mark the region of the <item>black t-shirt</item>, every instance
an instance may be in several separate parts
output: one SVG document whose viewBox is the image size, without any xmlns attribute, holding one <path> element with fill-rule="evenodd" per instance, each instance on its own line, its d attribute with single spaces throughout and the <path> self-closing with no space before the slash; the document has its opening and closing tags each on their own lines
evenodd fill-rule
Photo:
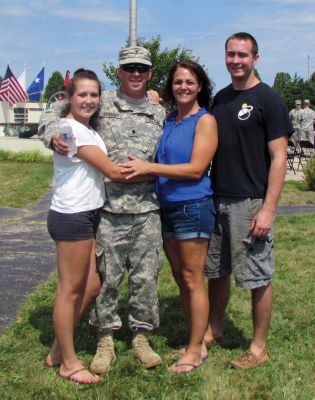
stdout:
<svg viewBox="0 0 315 400">
<path fill-rule="evenodd" d="M 219 145 L 213 163 L 211 174 L 212 183 L 215 195 L 233 197 L 265 198 L 268 176 L 270 165 L 270 158 L 267 146 L 268 142 L 283 136 L 289 136 L 293 131 L 287 108 L 280 96 L 267 85 L 261 82 L 248 90 L 237 91 L 230 85 L 218 92 L 214 99 L 212 110 L 218 124 Z"/>
</svg>

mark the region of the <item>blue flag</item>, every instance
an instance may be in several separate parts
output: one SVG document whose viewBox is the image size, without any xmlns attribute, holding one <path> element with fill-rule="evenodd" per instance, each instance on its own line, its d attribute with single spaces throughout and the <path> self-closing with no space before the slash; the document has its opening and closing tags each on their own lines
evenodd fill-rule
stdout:
<svg viewBox="0 0 315 400">
<path fill-rule="evenodd" d="M 29 87 L 27 91 L 29 99 L 30 100 L 35 101 L 39 101 L 41 96 L 41 94 L 44 89 L 44 66 L 39 73 Z"/>
</svg>

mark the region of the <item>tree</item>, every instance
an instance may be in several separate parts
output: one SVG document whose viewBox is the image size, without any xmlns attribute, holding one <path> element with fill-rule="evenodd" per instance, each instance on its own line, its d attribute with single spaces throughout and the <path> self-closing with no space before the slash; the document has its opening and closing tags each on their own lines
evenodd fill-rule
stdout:
<svg viewBox="0 0 315 400">
<path fill-rule="evenodd" d="M 278 72 L 276 75 L 273 86 L 273 89 L 281 96 L 284 89 L 291 81 L 292 80 L 290 74 L 283 72 Z"/>
<path fill-rule="evenodd" d="M 254 69 L 254 74 L 258 80 L 259 79 L 261 81 L 260 75 L 257 69 L 255 67 Z"/>
<path fill-rule="evenodd" d="M 0 78 L 0 86 L 1 86 L 3 79 L 1 75 Z"/>
<path fill-rule="evenodd" d="M 310 100 L 312 105 L 314 106 L 315 104 L 315 72 L 313 72 L 309 80 L 305 82 L 306 84 L 305 97 L 303 98 L 306 98 Z"/>
<path fill-rule="evenodd" d="M 199 61 L 199 59 L 193 56 L 191 50 L 189 49 L 177 47 L 173 49 L 166 48 L 163 50 L 160 49 L 161 36 L 157 36 L 147 40 L 141 37 L 137 39 L 137 45 L 147 48 L 151 53 L 151 60 L 154 68 L 154 72 L 152 77 L 148 84 L 148 89 L 152 89 L 160 92 L 166 81 L 171 64 L 172 65 L 176 62 L 186 60 Z M 116 69 L 118 68 L 112 63 L 105 63 L 103 65 L 103 69 L 105 74 L 114 86 L 119 87 L 119 81 Z M 126 41 L 126 46 L 128 46 L 128 41 Z"/>
<path fill-rule="evenodd" d="M 64 83 L 64 79 L 59 71 L 54 71 L 49 79 L 45 89 L 44 98 L 45 96 L 46 101 L 48 101 L 51 96 L 58 91 L 64 90 L 63 83 Z"/>
<path fill-rule="evenodd" d="M 302 78 L 298 77 L 296 73 L 293 78 L 288 73 L 280 72 L 276 74 L 274 83 L 273 88 L 283 99 L 289 110 L 294 106 L 294 100 L 301 99 L 305 98 L 307 91 L 307 82 L 304 82 Z"/>
<path fill-rule="evenodd" d="M 293 107 L 295 100 L 299 99 L 300 100 L 309 99 L 313 105 L 315 102 L 315 71 L 311 76 L 309 80 L 304 80 L 300 77 L 295 74 L 293 78 L 287 73 L 283 72 L 276 73 L 276 75 L 274 83 L 273 88 L 283 99 L 287 105 L 289 109 Z"/>
</svg>

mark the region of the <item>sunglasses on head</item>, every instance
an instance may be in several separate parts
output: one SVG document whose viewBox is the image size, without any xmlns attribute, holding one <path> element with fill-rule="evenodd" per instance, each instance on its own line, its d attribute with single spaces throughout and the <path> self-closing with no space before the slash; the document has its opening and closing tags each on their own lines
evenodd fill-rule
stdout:
<svg viewBox="0 0 315 400">
<path fill-rule="evenodd" d="M 140 73 L 145 73 L 149 71 L 150 67 L 150 66 L 145 65 L 141 64 L 126 64 L 121 66 L 122 69 L 127 72 L 132 73 L 136 71 L 137 71 Z"/>
</svg>

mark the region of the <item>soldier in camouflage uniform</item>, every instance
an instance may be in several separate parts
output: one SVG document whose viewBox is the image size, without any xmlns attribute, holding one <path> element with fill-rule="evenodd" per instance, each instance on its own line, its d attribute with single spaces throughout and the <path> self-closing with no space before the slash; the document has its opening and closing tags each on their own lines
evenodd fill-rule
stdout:
<svg viewBox="0 0 315 400">
<path fill-rule="evenodd" d="M 113 332 L 121 327 L 121 321 L 118 315 L 118 303 L 119 287 L 126 269 L 128 270 L 129 304 L 129 313 L 128 324 L 134 333 L 133 344 L 133 353 L 145 368 L 151 368 L 162 363 L 161 358 L 151 348 L 146 334 L 159 325 L 157 289 L 157 276 L 163 261 L 159 209 L 159 205 L 155 192 L 155 185 L 153 181 L 127 183 L 105 180 L 107 200 L 101 213 L 101 220 L 96 238 L 98 262 L 102 285 L 101 291 L 91 312 L 90 323 L 98 330 L 99 338 L 97 352 L 91 365 L 91 370 L 96 373 L 106 373 L 115 359 Z M 115 163 L 127 161 L 129 154 L 148 161 L 154 161 L 155 155 L 159 142 L 165 115 L 164 109 L 159 105 L 150 104 L 145 94 L 146 85 L 152 74 L 150 54 L 146 49 L 137 46 L 120 50 L 118 74 L 121 85 L 116 92 L 103 92 L 102 97 L 102 105 L 99 116 L 98 132 L 106 144 L 108 155 Z M 61 152 L 65 151 L 67 147 L 56 134 L 58 127 L 56 113 L 47 113 L 42 118 L 39 128 L 39 134 L 47 145 L 53 140 L 54 149 Z"/>
<path fill-rule="evenodd" d="M 313 145 L 314 143 L 314 136 L 315 116 L 315 112 L 314 110 L 310 108 L 310 100 L 306 99 L 303 101 L 302 118 L 302 140 L 310 141 Z"/>
<path fill-rule="evenodd" d="M 294 133 L 291 137 L 291 139 L 298 148 L 299 146 L 299 141 L 301 140 L 302 128 L 301 130 L 302 115 L 301 100 L 296 100 L 295 103 L 295 108 L 291 110 L 290 109 L 289 116 L 291 121 L 294 129 Z"/>
</svg>

